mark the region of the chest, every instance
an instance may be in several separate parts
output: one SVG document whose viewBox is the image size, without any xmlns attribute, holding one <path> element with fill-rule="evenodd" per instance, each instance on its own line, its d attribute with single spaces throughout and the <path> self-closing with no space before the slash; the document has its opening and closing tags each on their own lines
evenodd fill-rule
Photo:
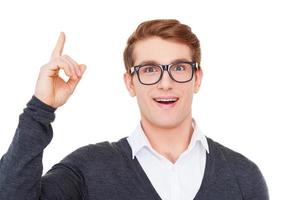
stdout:
<svg viewBox="0 0 301 200">
<path fill-rule="evenodd" d="M 206 156 L 205 149 L 201 148 L 193 148 L 191 151 L 183 152 L 176 161 L 175 163 L 170 162 L 168 159 L 163 156 L 156 154 L 156 152 L 152 152 L 148 149 L 143 149 L 136 154 L 136 157 L 147 177 L 156 191 L 162 199 L 167 200 L 174 200 L 193 199 L 196 195 L 201 185 L 204 174 L 206 162 Z"/>
<path fill-rule="evenodd" d="M 210 170 L 204 168 L 204 174 L 202 178 L 199 178 L 198 184 L 195 184 L 196 189 L 189 194 L 189 192 L 185 192 L 185 188 L 178 187 L 177 184 L 180 185 L 184 179 L 178 179 L 177 182 L 175 177 L 171 178 L 171 174 L 161 174 L 161 176 L 152 176 L 147 174 L 147 173 L 137 159 L 135 159 L 128 165 L 123 165 L 115 167 L 111 167 L 110 169 L 105 169 L 106 173 L 103 173 L 103 169 L 93 168 L 90 172 L 85 174 L 85 184 L 87 187 L 88 200 L 96 200 L 100 199 L 113 200 L 127 199 L 152 200 L 170 199 L 172 200 L 183 199 L 187 200 L 192 199 L 196 200 L 200 199 L 213 200 L 219 199 L 228 200 L 242 200 L 239 188 L 234 177 L 227 176 L 208 176 Z M 193 184 L 192 182 L 189 183 L 191 177 L 187 177 L 186 184 L 188 188 L 192 188 Z M 154 177 L 158 178 L 157 183 L 161 181 L 161 185 L 157 185 L 154 181 Z M 164 191 L 168 195 L 164 196 Z"/>
</svg>

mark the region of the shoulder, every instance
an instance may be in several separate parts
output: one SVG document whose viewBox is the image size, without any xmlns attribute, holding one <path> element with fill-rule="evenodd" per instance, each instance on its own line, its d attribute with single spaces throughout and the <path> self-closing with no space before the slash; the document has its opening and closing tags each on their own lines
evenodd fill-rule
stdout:
<svg viewBox="0 0 301 200">
<path fill-rule="evenodd" d="M 73 166 L 84 169 L 85 168 L 89 168 L 89 166 L 100 166 L 100 165 L 105 163 L 107 165 L 110 163 L 120 160 L 121 156 L 122 156 L 120 152 L 113 146 L 111 142 L 107 141 L 103 141 L 98 143 L 86 145 L 79 148 L 67 155 L 61 162 L 61 163 Z"/>
<path fill-rule="evenodd" d="M 215 152 L 214 153 L 222 157 L 222 159 L 224 159 L 235 168 L 242 168 L 246 167 L 247 169 L 254 168 L 258 168 L 256 164 L 248 158 L 242 154 L 227 147 L 215 141 L 210 138 L 207 138 L 210 149 L 211 149 Z"/>
<path fill-rule="evenodd" d="M 235 177 L 236 180 L 240 188 L 243 195 L 247 199 L 256 197 L 256 199 L 264 199 L 264 200 L 268 199 L 268 192 L 265 180 L 258 166 L 251 160 L 245 156 L 209 138 L 207 138 L 209 146 L 213 151 L 216 158 L 221 159 L 225 162 L 227 166 Z"/>
</svg>

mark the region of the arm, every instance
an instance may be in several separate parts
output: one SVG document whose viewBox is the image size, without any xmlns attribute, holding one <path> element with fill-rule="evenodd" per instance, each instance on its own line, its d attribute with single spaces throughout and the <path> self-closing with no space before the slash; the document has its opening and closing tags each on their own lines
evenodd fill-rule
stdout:
<svg viewBox="0 0 301 200">
<path fill-rule="evenodd" d="M 42 157 L 44 148 L 49 144 L 52 138 L 53 131 L 50 123 L 54 121 L 55 117 L 54 113 L 57 108 L 63 105 L 72 94 L 83 74 L 87 66 L 77 64 L 72 58 L 66 55 L 61 56 L 66 38 L 62 32 L 53 51 L 49 62 L 41 67 L 34 94 L 21 115 L 19 117 L 19 123 L 12 142 L 6 154 L 1 158 L 0 165 L 0 199 L 10 200 L 25 199 L 35 200 L 40 199 L 80 199 L 80 194 L 81 180 L 75 170 L 63 166 L 54 168 L 42 178 Z M 70 77 L 66 83 L 59 75 L 59 69 L 64 70 L 65 74 Z"/>
<path fill-rule="evenodd" d="M 260 170 L 256 164 L 255 163 L 249 177 L 249 182 L 244 184 L 242 182 L 242 188 L 245 192 L 246 200 L 269 200 L 268 188 L 265 180 Z M 249 183 L 250 185 L 247 184 Z"/>
<path fill-rule="evenodd" d="M 222 148 L 223 152 L 228 163 L 231 169 L 234 176 L 235 176 L 244 200 L 269 200 L 269 196 L 268 189 L 266 182 L 259 168 L 255 163 L 244 156 L 227 148 L 223 147 Z"/>
<path fill-rule="evenodd" d="M 43 199 L 82 199 L 83 194 L 82 193 L 83 183 L 82 179 L 75 170 L 67 166 L 61 165 L 55 166 L 43 177 L 41 177 L 43 168 L 42 161 L 43 151 L 52 139 L 53 131 L 50 123 L 54 121 L 55 117 L 54 112 L 56 109 L 43 103 L 37 98 L 33 96 L 22 113 L 19 118 L 19 123 L 12 142 L 7 152 L 2 158 L 0 162 L 0 199 L 15 199 L 28 199 L 32 200 Z"/>
<path fill-rule="evenodd" d="M 7 152 L 3 156 L 0 163 L 0 199 L 38 199 L 41 188 L 40 184 L 43 166 L 42 165 L 42 157 L 44 148 L 48 145 L 52 138 L 53 131 L 50 124 L 55 118 L 54 112 L 56 109 L 44 104 L 34 96 L 27 104 L 27 106 L 19 117 L 19 123 L 12 142 Z"/>
</svg>

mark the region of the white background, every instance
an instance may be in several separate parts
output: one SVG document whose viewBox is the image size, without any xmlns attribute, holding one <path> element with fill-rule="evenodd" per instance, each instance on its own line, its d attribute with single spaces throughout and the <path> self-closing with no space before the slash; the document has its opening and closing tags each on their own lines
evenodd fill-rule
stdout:
<svg viewBox="0 0 301 200">
<path fill-rule="evenodd" d="M 48 61 L 60 31 L 66 32 L 66 43 L 64 52 L 79 62 L 87 65 L 87 70 L 73 95 L 64 106 L 56 110 L 56 118 L 53 124 L 54 138 L 44 152 L 44 173 L 52 166 L 68 154 L 81 146 L 106 140 L 115 141 L 130 134 L 139 121 L 139 112 L 136 99 L 129 96 L 123 82 L 124 69 L 122 55 L 127 39 L 141 21 L 158 18 L 175 18 L 190 26 L 200 39 L 202 51 L 202 64 L 204 75 L 200 91 L 194 98 L 193 115 L 204 133 L 215 140 L 243 154 L 255 162 L 263 173 L 269 188 L 271 199 L 300 199 L 300 151 L 299 142 L 301 131 L 301 99 L 300 95 L 301 79 L 301 32 L 300 28 L 301 10 L 298 1 L 237 0 L 203 1 L 97 1 L 11 1 L 0 2 L 0 67 L 1 71 L 0 86 L 0 156 L 5 153 L 12 139 L 18 123 L 18 118 L 33 94 L 40 67 Z"/>
</svg>

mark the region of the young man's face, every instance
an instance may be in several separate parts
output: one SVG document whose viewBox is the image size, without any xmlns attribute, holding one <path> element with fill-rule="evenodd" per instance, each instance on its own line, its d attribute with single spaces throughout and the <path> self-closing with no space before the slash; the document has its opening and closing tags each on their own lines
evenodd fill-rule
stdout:
<svg viewBox="0 0 301 200">
<path fill-rule="evenodd" d="M 184 83 L 178 83 L 171 79 L 166 71 L 164 71 L 162 78 L 159 82 L 153 85 L 144 85 L 139 82 L 136 72 L 134 75 L 132 81 L 129 74 L 126 73 L 124 77 L 127 88 L 132 96 L 136 96 L 141 115 L 141 121 L 160 128 L 174 128 L 186 119 L 191 118 L 191 106 L 194 92 L 197 92 L 200 86 L 202 77 L 202 70 L 197 70 L 194 75 L 193 79 L 191 81 Z M 134 66 L 138 65 L 148 61 L 154 62 L 158 64 L 169 64 L 174 62 L 177 60 L 181 60 L 192 61 L 192 53 L 190 49 L 187 45 L 169 40 L 165 40 L 158 37 L 151 37 L 142 41 L 138 41 L 135 45 L 133 54 L 134 56 Z M 159 103 L 158 99 L 177 99 L 176 103 L 169 104 Z"/>
</svg>

